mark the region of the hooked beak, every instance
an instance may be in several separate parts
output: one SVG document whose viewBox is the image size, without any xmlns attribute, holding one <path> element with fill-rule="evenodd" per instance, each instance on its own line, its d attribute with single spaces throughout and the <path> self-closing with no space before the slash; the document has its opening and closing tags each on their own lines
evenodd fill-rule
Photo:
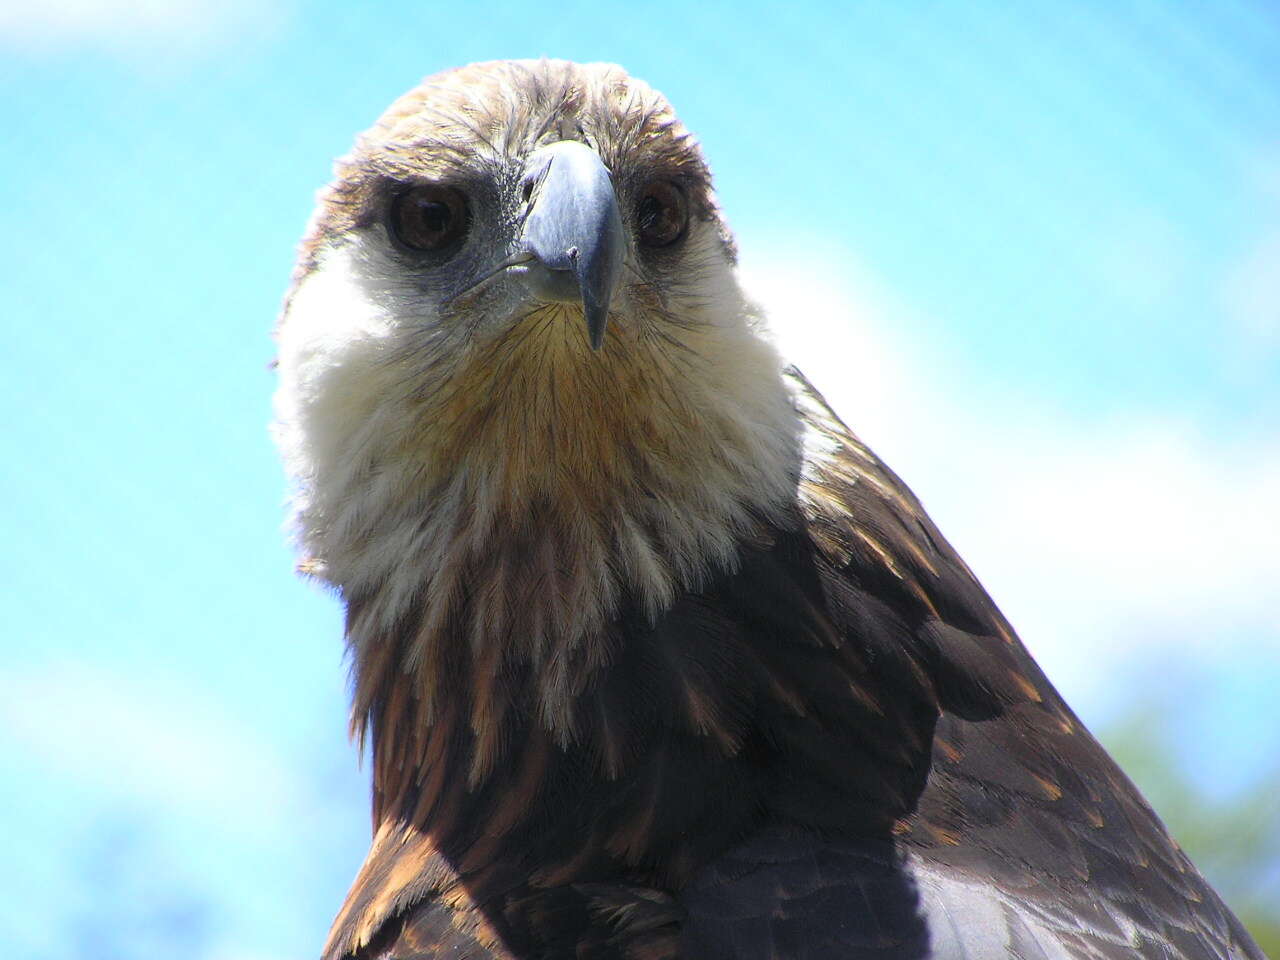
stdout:
<svg viewBox="0 0 1280 960">
<path fill-rule="evenodd" d="M 578 141 L 561 141 L 535 150 L 527 161 L 525 182 L 533 191 L 520 238 L 523 249 L 534 258 L 522 272 L 531 291 L 539 300 L 582 303 L 591 348 L 598 351 L 603 343 L 611 299 L 621 271 L 625 244 L 625 232 L 609 172 L 595 151 Z"/>
</svg>

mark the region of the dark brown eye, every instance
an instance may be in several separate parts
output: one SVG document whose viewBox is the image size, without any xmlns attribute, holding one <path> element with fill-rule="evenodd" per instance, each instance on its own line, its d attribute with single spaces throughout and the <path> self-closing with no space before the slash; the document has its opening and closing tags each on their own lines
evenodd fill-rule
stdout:
<svg viewBox="0 0 1280 960">
<path fill-rule="evenodd" d="M 687 201 L 681 188 L 669 181 L 659 181 L 651 182 L 644 190 L 636 206 L 637 237 L 641 245 L 652 248 L 670 247 L 684 236 L 688 222 Z"/>
<path fill-rule="evenodd" d="M 465 235 L 468 224 L 468 210 L 465 196 L 454 188 L 435 185 L 422 185 L 402 192 L 392 200 L 388 216 L 389 228 L 396 239 L 405 246 L 417 251 L 442 251 L 456 244 Z"/>
</svg>

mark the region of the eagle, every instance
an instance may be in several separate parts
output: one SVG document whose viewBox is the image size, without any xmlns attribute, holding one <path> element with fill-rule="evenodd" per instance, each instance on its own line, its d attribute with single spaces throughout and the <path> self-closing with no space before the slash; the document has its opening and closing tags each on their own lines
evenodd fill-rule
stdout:
<svg viewBox="0 0 1280 960">
<path fill-rule="evenodd" d="M 300 568 L 340 595 L 352 673 L 352 735 L 370 751 L 373 843 L 324 946 L 324 960 L 557 960 L 904 960 L 908 958 L 1262 958 L 1261 952 L 1133 786 L 1050 684 L 987 594 L 908 489 L 772 346 L 761 311 L 738 285 L 735 248 L 699 147 L 662 95 L 614 65 L 542 60 L 478 64 L 434 75 L 396 101 L 338 163 L 305 234 L 279 326 L 275 431 L 289 477 Z"/>
</svg>

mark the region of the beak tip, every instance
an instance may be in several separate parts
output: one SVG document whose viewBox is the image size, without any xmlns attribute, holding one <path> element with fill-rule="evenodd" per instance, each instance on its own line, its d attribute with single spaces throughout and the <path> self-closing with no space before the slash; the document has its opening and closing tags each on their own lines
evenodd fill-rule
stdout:
<svg viewBox="0 0 1280 960">
<path fill-rule="evenodd" d="M 602 348 L 605 338 L 608 317 L 607 311 L 587 311 L 586 322 L 589 344 L 592 350 L 597 352 Z"/>
</svg>

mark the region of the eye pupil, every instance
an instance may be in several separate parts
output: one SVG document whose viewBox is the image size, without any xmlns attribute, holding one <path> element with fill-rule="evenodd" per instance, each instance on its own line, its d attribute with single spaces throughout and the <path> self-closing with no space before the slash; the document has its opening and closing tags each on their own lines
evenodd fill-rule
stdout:
<svg viewBox="0 0 1280 960">
<path fill-rule="evenodd" d="M 638 220 L 641 231 L 646 232 L 651 231 L 657 227 L 662 211 L 661 203 L 651 195 L 645 197 L 640 204 Z"/>
<path fill-rule="evenodd" d="M 404 246 L 417 251 L 442 251 L 458 243 L 465 234 L 467 226 L 467 206 L 465 196 L 453 188 L 432 185 L 415 187 L 393 198 L 389 212 L 388 225 L 395 238 Z"/>
<path fill-rule="evenodd" d="M 425 230 L 434 233 L 443 233 L 447 231 L 451 218 L 451 212 L 445 204 L 436 202 L 424 202 L 419 206 L 418 217 Z"/>
<path fill-rule="evenodd" d="M 671 246 L 684 237 L 688 222 L 687 203 L 682 189 L 669 181 L 656 181 L 647 187 L 636 206 L 635 217 L 638 240 L 644 247 L 657 248 Z"/>
</svg>

